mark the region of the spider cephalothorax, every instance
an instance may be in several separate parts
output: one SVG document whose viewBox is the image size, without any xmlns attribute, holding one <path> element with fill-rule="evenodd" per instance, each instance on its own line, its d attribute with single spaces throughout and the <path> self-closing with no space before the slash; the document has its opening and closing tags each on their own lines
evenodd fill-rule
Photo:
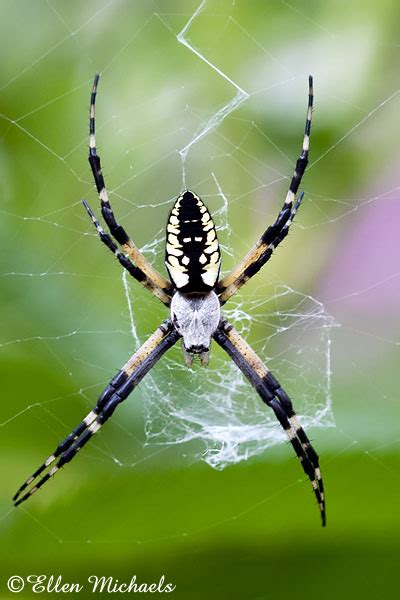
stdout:
<svg viewBox="0 0 400 600">
<path fill-rule="evenodd" d="M 277 380 L 249 345 L 221 315 L 220 307 L 268 261 L 273 251 L 285 238 L 304 194 L 297 195 L 299 186 L 307 165 L 313 101 L 312 78 L 309 78 L 309 97 L 303 146 L 283 205 L 275 223 L 266 229 L 257 242 L 244 258 L 229 274 L 219 280 L 221 257 L 215 227 L 208 209 L 197 195 L 187 189 L 178 197 L 171 210 L 167 224 L 165 261 L 170 281 L 161 275 L 145 258 L 122 226 L 118 224 L 110 204 L 95 143 L 95 102 L 99 75 L 96 75 L 91 96 L 90 113 L 89 159 L 100 201 L 102 214 L 111 234 L 106 233 L 85 201 L 84 205 L 102 241 L 114 254 L 124 269 L 170 309 L 171 318 L 164 321 L 142 346 L 125 364 L 101 394 L 94 408 L 20 488 L 14 496 L 16 506 L 26 500 L 39 489 L 65 464 L 69 462 L 111 416 L 119 404 L 125 400 L 166 351 L 181 338 L 187 365 L 191 365 L 194 357 L 198 356 L 203 365 L 208 363 L 210 345 L 212 338 L 223 348 L 249 381 L 265 404 L 271 408 L 287 436 L 300 461 L 304 471 L 310 480 L 319 506 L 323 525 L 325 525 L 325 501 L 318 456 L 297 419 L 291 400 Z"/>
<path fill-rule="evenodd" d="M 186 364 L 190 367 L 196 354 L 200 359 L 202 365 L 207 366 L 209 359 L 209 352 L 212 337 L 219 325 L 221 313 L 219 300 L 217 295 L 212 291 L 201 294 L 184 294 L 178 291 L 172 296 L 171 307 L 171 315 L 172 321 L 176 329 L 182 338 L 182 343 Z"/>
</svg>

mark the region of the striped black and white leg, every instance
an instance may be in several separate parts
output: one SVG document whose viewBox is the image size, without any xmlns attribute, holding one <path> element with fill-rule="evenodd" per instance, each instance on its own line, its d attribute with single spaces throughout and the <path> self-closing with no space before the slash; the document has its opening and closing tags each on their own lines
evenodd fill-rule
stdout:
<svg viewBox="0 0 400 600">
<path fill-rule="evenodd" d="M 146 276 L 143 271 L 138 268 L 126 255 L 119 251 L 117 246 L 109 235 L 104 230 L 97 219 L 94 213 L 86 201 L 83 199 L 83 203 L 99 235 L 100 239 L 104 244 L 115 256 L 124 269 L 128 271 L 130 275 L 143 285 L 147 289 L 153 293 L 157 298 L 167 306 L 170 306 L 171 297 L 167 294 L 153 282 L 153 280 Z"/>
<path fill-rule="evenodd" d="M 262 399 L 274 412 L 279 422 L 287 435 L 289 440 L 297 455 L 304 471 L 310 480 L 320 511 L 323 527 L 326 523 L 325 502 L 323 485 L 318 456 L 299 422 L 290 399 L 277 380 L 247 343 L 226 320 L 222 319 L 214 337 L 217 342 L 227 353 L 243 373 Z"/>
<path fill-rule="evenodd" d="M 242 261 L 226 276 L 218 282 L 216 290 L 222 305 L 243 285 L 261 269 L 264 264 L 268 261 L 276 247 L 282 242 L 286 235 L 303 198 L 303 193 L 296 199 L 297 192 L 308 163 L 310 134 L 311 130 L 313 99 L 313 81 L 310 75 L 309 80 L 309 94 L 304 138 L 301 154 L 297 161 L 293 176 L 282 208 L 274 224 L 268 228 Z"/>
<path fill-rule="evenodd" d="M 102 426 L 112 415 L 119 404 L 125 400 L 148 372 L 165 353 L 170 348 L 178 341 L 179 335 L 168 318 L 128 361 L 111 381 L 100 396 L 96 405 L 77 427 L 59 444 L 53 453 L 46 460 L 21 486 L 13 498 L 16 507 L 29 498 L 37 491 L 63 466 L 72 460 L 79 451 L 99 430 Z"/>
<path fill-rule="evenodd" d="M 269 227 L 264 233 L 257 244 L 245 257 L 235 270 L 218 282 L 216 290 L 222 305 L 232 296 L 251 278 L 265 265 L 278 245 L 284 240 L 288 233 L 291 224 L 303 199 L 304 193 L 301 193 L 293 205 L 284 205 L 279 214 L 274 224 Z"/>
<path fill-rule="evenodd" d="M 97 153 L 96 147 L 95 128 L 95 104 L 99 79 L 100 75 L 96 74 L 93 85 L 90 103 L 89 153 L 88 158 L 94 178 L 101 205 L 101 210 L 103 217 L 109 228 L 111 234 L 122 247 L 124 251 L 131 259 L 138 269 L 142 271 L 147 278 L 153 281 L 154 285 L 158 287 L 163 292 L 165 296 L 170 295 L 172 290 L 170 282 L 159 273 L 144 257 L 125 230 L 116 220 L 115 216 L 111 207 L 101 167 L 100 157 Z"/>
</svg>

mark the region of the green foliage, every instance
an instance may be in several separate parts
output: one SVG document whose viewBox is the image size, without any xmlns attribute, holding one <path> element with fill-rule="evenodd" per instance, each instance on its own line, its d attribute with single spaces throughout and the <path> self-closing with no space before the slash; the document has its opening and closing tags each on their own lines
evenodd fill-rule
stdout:
<svg viewBox="0 0 400 600">
<path fill-rule="evenodd" d="M 378 598 L 396 594 L 399 527 L 398 391 L 396 325 L 382 321 L 379 305 L 366 315 L 342 309 L 332 301 L 341 294 L 330 290 L 326 307 L 343 323 L 333 338 L 333 393 L 337 429 L 313 432 L 327 486 L 328 527 L 323 532 L 311 494 L 288 445 L 266 452 L 263 456 L 218 472 L 202 464 L 192 464 L 193 446 L 146 446 L 142 394 L 138 393 L 80 456 L 27 504 L 12 511 L 10 498 L 18 486 L 92 406 L 103 385 L 133 350 L 128 310 L 118 266 L 97 241 L 79 200 L 84 196 L 99 213 L 87 159 L 88 102 L 93 73 L 102 71 L 97 114 L 98 144 L 114 208 L 139 246 L 161 242 L 146 254 L 163 270 L 161 240 L 171 200 L 181 191 L 183 170 L 179 152 L 237 92 L 230 83 L 175 38 L 198 6 L 191 2 L 36 2 L 3 0 L 0 75 L 1 307 L 2 406 L 0 419 L 2 479 L 0 597 L 8 598 L 4 581 L 12 574 L 61 573 L 64 580 L 82 582 L 92 573 L 152 582 L 164 574 L 178 586 L 172 597 L 185 599 L 358 598 Z M 224 255 L 224 270 L 238 260 L 277 213 L 301 143 L 309 72 L 315 76 L 316 106 L 312 136 L 311 166 L 304 179 L 305 201 L 294 230 L 266 271 L 243 292 L 243 310 L 258 287 L 279 280 L 309 295 L 323 294 L 336 252 L 368 214 L 357 210 L 398 185 L 381 174 L 398 154 L 398 39 L 399 5 L 387 2 L 208 2 L 186 37 L 196 49 L 250 94 L 249 99 L 191 149 L 184 165 L 187 185 L 195 189 L 215 212 L 222 204 L 212 172 L 228 200 L 230 232 L 221 231 L 222 244 L 233 247 L 233 256 Z M 139 334 L 144 339 L 165 315 L 163 307 L 132 285 Z M 267 324 L 253 323 L 251 340 L 265 340 Z M 280 351 L 278 340 L 267 349 L 272 356 Z M 19 598 L 37 597 L 26 590 Z"/>
</svg>

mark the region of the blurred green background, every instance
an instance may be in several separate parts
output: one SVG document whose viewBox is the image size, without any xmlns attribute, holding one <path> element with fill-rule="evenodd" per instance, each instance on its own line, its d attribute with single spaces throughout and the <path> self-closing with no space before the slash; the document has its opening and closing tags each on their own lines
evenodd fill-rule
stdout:
<svg viewBox="0 0 400 600">
<path fill-rule="evenodd" d="M 177 587 L 171 596 L 184 599 L 334 598 L 380 598 L 397 593 L 400 525 L 399 389 L 399 280 L 398 209 L 400 8 L 396 2 L 240 1 L 193 2 L 1 0 L 0 129 L 1 240 L 1 340 L 2 396 L 0 422 L 2 492 L 0 512 L 0 598 L 12 598 L 5 583 L 10 575 L 53 574 L 68 582 L 85 582 L 89 574 L 110 575 L 122 581 L 157 582 L 162 574 Z M 199 193 L 217 216 L 225 251 L 223 269 L 238 261 L 274 217 L 283 200 L 302 139 L 309 72 L 314 75 L 316 95 L 310 166 L 304 179 L 305 201 L 293 231 L 266 269 L 243 290 L 233 313 L 250 313 L 250 341 L 271 363 L 295 399 L 300 396 L 299 413 L 306 412 L 309 390 L 319 391 L 311 406 L 325 405 L 331 392 L 336 426 L 308 430 L 321 459 L 327 494 L 328 526 L 323 531 L 310 489 L 290 447 L 283 443 L 219 472 L 198 459 L 205 446 L 197 441 L 172 445 L 146 443 L 145 429 L 169 428 L 154 417 L 171 389 L 184 406 L 192 380 L 210 392 L 224 359 L 217 351 L 207 373 L 185 374 L 178 347 L 156 370 L 152 385 L 139 390 L 78 458 L 28 503 L 14 510 L 10 499 L 17 488 L 91 408 L 103 386 L 134 349 L 128 305 L 119 267 L 96 239 L 80 202 L 83 196 L 97 209 L 98 204 L 87 162 L 88 102 L 93 74 L 102 73 L 97 115 L 98 146 L 115 211 L 146 255 L 163 270 L 162 234 L 171 203 L 185 184 Z M 279 285 L 320 301 L 337 326 L 326 332 L 327 320 L 312 319 L 305 353 L 317 366 L 296 379 L 296 366 L 304 364 L 295 328 L 285 331 L 286 343 L 296 356 L 282 363 L 280 337 L 275 335 L 287 314 L 296 315 L 296 293 L 278 294 Z M 129 291 L 139 338 L 144 340 L 165 316 L 164 308 L 133 283 Z M 241 89 L 249 95 L 232 113 L 225 109 Z M 231 371 L 224 370 L 218 383 L 229 391 Z M 36 597 L 27 585 L 20 598 Z M 199 137 L 186 154 L 181 151 Z"/>
</svg>

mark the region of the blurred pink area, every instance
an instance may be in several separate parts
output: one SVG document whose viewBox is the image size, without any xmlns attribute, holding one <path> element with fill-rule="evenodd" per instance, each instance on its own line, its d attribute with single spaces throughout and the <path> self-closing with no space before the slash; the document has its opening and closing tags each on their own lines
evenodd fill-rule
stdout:
<svg viewBox="0 0 400 600">
<path fill-rule="evenodd" d="M 356 313 L 381 319 L 394 314 L 399 314 L 400 302 L 400 188 L 393 177 L 391 182 L 382 180 L 376 189 L 387 189 L 387 193 L 361 205 L 350 217 L 336 221 L 337 233 L 337 247 L 328 264 L 317 296 L 330 310 L 334 308 L 343 311 Z"/>
</svg>

